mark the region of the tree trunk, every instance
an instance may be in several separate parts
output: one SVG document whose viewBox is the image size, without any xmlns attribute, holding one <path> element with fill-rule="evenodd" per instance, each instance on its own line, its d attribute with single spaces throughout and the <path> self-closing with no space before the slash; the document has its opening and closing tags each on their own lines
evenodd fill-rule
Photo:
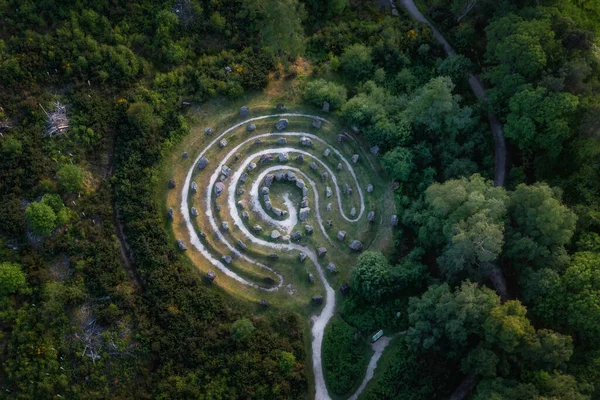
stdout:
<svg viewBox="0 0 600 400">
<path fill-rule="evenodd" d="M 503 303 L 507 301 L 509 297 L 505 278 L 503 272 L 497 264 L 493 263 L 487 263 L 486 267 L 488 268 L 489 272 L 487 275 L 501 299 Z"/>
<path fill-rule="evenodd" d="M 477 374 L 472 372 L 468 374 L 457 388 L 450 397 L 450 400 L 461 400 L 465 399 L 478 382 L 479 378 Z"/>
</svg>

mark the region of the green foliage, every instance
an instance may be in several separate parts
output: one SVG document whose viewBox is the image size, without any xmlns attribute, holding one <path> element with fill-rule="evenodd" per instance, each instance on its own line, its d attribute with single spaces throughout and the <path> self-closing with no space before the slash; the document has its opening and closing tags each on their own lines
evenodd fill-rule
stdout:
<svg viewBox="0 0 600 400">
<path fill-rule="evenodd" d="M 442 249 L 441 255 L 438 260 L 442 272 L 450 279 L 458 277 L 470 277 L 475 280 L 487 272 L 482 266 L 497 259 L 501 252 L 504 241 L 504 223 L 507 211 L 506 204 L 508 197 L 503 188 L 493 187 L 491 182 L 476 174 L 467 179 L 451 180 L 441 184 L 434 184 L 426 190 L 423 209 L 406 217 L 418 225 L 418 241 L 426 247 Z"/>
<path fill-rule="evenodd" d="M 79 167 L 75 165 L 71 164 L 67 164 L 58 169 L 57 175 L 58 185 L 61 191 L 65 193 L 76 193 L 82 191 L 84 187 L 83 184 L 84 175 L 84 171 Z"/>
<path fill-rule="evenodd" d="M 356 265 L 352 271 L 351 280 L 351 286 L 358 296 L 370 303 L 376 303 L 384 296 L 389 293 L 391 281 L 390 272 L 390 267 L 385 257 L 381 253 L 369 252 L 365 252 L 358 257 Z"/>
<path fill-rule="evenodd" d="M 346 101 L 347 97 L 347 92 L 344 86 L 330 81 L 326 81 L 323 79 L 316 79 L 318 80 L 311 81 L 306 84 L 304 91 L 304 100 L 318 107 L 322 107 L 324 100 L 330 103 L 330 109 L 338 109 L 342 107 Z"/>
<path fill-rule="evenodd" d="M 370 48 L 362 44 L 355 44 L 345 49 L 345 50 L 341 58 L 341 67 L 345 74 L 351 79 L 358 81 L 360 81 L 370 75 L 374 67 L 372 59 L 372 52 Z"/>
<path fill-rule="evenodd" d="M 334 319 L 330 323 L 325 332 L 323 344 L 323 366 L 329 390 L 338 395 L 348 395 L 359 384 L 365 372 L 366 365 L 368 361 L 369 346 L 359 338 L 355 338 L 355 329 L 338 319 Z"/>
<path fill-rule="evenodd" d="M 460 130 L 469 129 L 474 124 L 471 116 L 472 110 L 468 107 L 460 107 L 461 96 L 452 94 L 455 87 L 451 79 L 447 77 L 438 77 L 431 80 L 424 86 L 415 93 L 402 116 L 415 125 L 421 125 L 430 131 L 444 135 L 448 135 L 457 134 Z"/>
<path fill-rule="evenodd" d="M 415 350 L 421 349 L 427 351 L 433 350 L 446 352 L 449 358 L 459 358 L 467 349 L 469 337 L 473 335 L 481 335 L 481 328 L 491 311 L 500 304 L 498 296 L 491 290 L 487 288 L 479 288 L 476 284 L 465 281 L 453 294 L 447 284 L 436 286 L 430 286 L 421 298 L 411 298 L 408 310 L 410 327 L 406 335 L 406 342 Z"/>
<path fill-rule="evenodd" d="M 230 332 L 232 339 L 237 342 L 247 342 L 253 335 L 256 328 L 254 326 L 251 321 L 246 318 L 244 318 L 236 321 L 231 325 Z"/>
<path fill-rule="evenodd" d="M 507 122 L 505 128 L 506 137 L 513 140 L 516 145 L 522 149 L 529 149 L 547 152 L 549 156 L 554 158 L 560 154 L 564 143 L 570 136 L 568 116 L 575 111 L 579 102 L 576 96 L 568 93 L 553 93 L 542 87 L 534 89 L 530 86 L 526 85 L 510 99 L 509 106 L 510 112 L 507 117 Z"/>
<path fill-rule="evenodd" d="M 3 297 L 16 292 L 20 289 L 26 286 L 26 276 L 19 264 L 8 262 L 2 262 L 0 265 L 0 299 Z"/>
<path fill-rule="evenodd" d="M 540 183 L 533 185 L 519 185 L 511 195 L 508 205 L 508 211 L 511 222 L 506 232 L 507 243 L 506 256 L 514 260 L 531 265 L 549 267 L 553 265 L 560 267 L 566 262 L 564 246 L 569 243 L 574 233 L 577 217 L 574 212 L 562 203 L 559 191 L 551 188 L 545 184 Z"/>
<path fill-rule="evenodd" d="M 459 369 L 455 363 L 440 355 L 429 353 L 424 354 L 416 352 L 407 344 L 401 336 L 393 341 L 383 358 L 379 361 L 378 366 L 383 371 L 380 379 L 374 379 L 369 390 L 365 392 L 364 397 L 368 400 L 390 400 L 395 399 L 418 400 L 427 400 L 437 398 L 445 398 L 449 396 L 460 382 Z"/>
<path fill-rule="evenodd" d="M 472 71 L 473 67 L 472 62 L 467 58 L 461 54 L 457 54 L 449 56 L 442 61 L 437 68 L 438 72 L 441 76 L 445 76 L 449 77 L 452 81 L 458 83 L 464 80 L 468 75 L 469 71 Z"/>
<path fill-rule="evenodd" d="M 47 235 L 56 227 L 56 215 L 52 208 L 46 204 L 41 202 L 34 202 L 29 205 L 26 210 L 27 223 L 34 233 L 40 235 Z"/>
</svg>

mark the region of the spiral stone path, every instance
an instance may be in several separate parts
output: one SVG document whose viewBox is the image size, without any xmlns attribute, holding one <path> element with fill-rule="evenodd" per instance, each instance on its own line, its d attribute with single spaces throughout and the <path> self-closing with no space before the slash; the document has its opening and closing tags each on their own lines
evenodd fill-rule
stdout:
<svg viewBox="0 0 600 400">
<path fill-rule="evenodd" d="M 293 130 L 287 131 L 287 118 L 291 119 L 290 126 L 298 125 L 297 121 L 312 122 L 315 128 L 331 123 L 326 119 L 308 114 L 283 113 L 250 118 L 238 123 L 219 133 L 206 129 L 206 135 L 212 140 L 199 153 L 189 169 L 181 190 L 181 211 L 193 250 L 198 251 L 217 271 L 240 284 L 259 291 L 272 292 L 278 291 L 285 285 L 293 293 L 293 287 L 277 269 L 278 257 L 300 257 L 300 262 L 307 258 L 314 266 L 317 277 L 325 290 L 325 298 L 312 298 L 315 305 L 324 300 L 324 306 L 320 313 L 312 316 L 312 358 L 317 399 L 329 399 L 322 368 L 321 356 L 324 331 L 335 310 L 335 292 L 328 281 L 323 265 L 327 265 L 330 274 L 337 273 L 334 263 L 325 264 L 326 256 L 321 245 L 335 251 L 352 252 L 347 246 L 357 238 L 340 238 L 341 233 L 330 235 L 331 221 L 325 224 L 322 213 L 326 212 L 329 219 L 334 212 L 341 226 L 348 224 L 365 223 L 365 194 L 354 168 L 361 168 L 358 155 L 344 154 L 329 141 L 319 137 L 320 130 L 311 128 L 313 133 Z M 266 122 L 286 119 L 285 128 L 271 126 L 266 133 L 255 133 L 256 123 L 264 130 Z M 312 237 L 312 228 L 305 226 L 309 220 L 317 225 Z M 294 202 L 294 197 L 302 199 L 302 204 Z M 317 245 L 317 235 L 322 235 L 323 239 Z M 259 279 L 260 274 L 275 277 Z M 373 167 L 368 159 L 364 164 Z"/>
</svg>

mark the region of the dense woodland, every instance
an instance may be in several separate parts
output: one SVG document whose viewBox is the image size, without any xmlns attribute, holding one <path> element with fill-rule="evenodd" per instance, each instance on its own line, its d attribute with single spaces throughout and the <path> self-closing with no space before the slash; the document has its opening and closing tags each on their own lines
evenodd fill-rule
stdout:
<svg viewBox="0 0 600 400">
<path fill-rule="evenodd" d="M 340 310 L 344 323 L 332 323 L 335 338 L 323 354 L 333 393 L 344 396 L 361 376 L 356 334 L 369 335 L 381 328 L 398 335 L 384 368 L 363 396 L 369 399 L 445 399 L 466 381 L 473 399 L 600 399 L 600 47 L 600 5 L 591 0 L 492 1 L 488 0 L 422 0 L 417 4 L 458 52 L 448 58 L 428 27 L 413 20 L 398 4 L 399 17 L 373 3 L 345 0 L 325 0 L 30 1 L 0 0 L 0 391 L 5 398 L 303 399 L 309 397 L 310 374 L 303 318 L 276 308 L 265 314 L 204 284 L 198 272 L 176 250 L 161 222 L 153 194 L 157 164 L 191 128 L 185 102 L 199 104 L 216 97 L 233 99 L 264 88 L 271 79 L 300 79 L 304 101 L 320 108 L 323 101 L 371 144 L 382 148 L 381 161 L 394 183 L 400 221 L 391 256 L 366 251 L 359 258 Z M 494 146 L 487 117 L 489 110 L 500 116 L 508 146 L 509 173 L 505 186 L 494 186 Z M 47 115 L 56 111 L 56 102 L 66 105 L 68 132 L 50 135 Z M 486 85 L 489 104 L 478 101 L 468 86 L 469 72 L 478 74 Z M 298 76 L 297 60 L 310 65 L 310 75 Z M 117 236 L 127 242 L 127 254 L 121 254 Z"/>
</svg>

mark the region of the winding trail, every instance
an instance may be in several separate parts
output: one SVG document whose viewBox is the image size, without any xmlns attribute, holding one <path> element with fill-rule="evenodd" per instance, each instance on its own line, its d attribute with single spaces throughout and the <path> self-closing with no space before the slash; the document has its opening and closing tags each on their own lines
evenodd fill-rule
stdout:
<svg viewBox="0 0 600 400">
<path fill-rule="evenodd" d="M 321 400 L 330 400 L 323 373 L 321 356 L 324 331 L 335 310 L 335 292 L 327 280 L 323 268 L 320 264 L 316 253 L 313 249 L 293 243 L 275 243 L 264 240 L 249 232 L 240 215 L 235 196 L 237 183 L 251 161 L 264 154 L 287 152 L 301 154 L 314 160 L 323 170 L 327 171 L 335 191 L 340 215 L 348 222 L 353 223 L 359 221 L 365 210 L 364 196 L 356 174 L 350 162 L 336 149 L 316 135 L 304 132 L 275 132 L 250 136 L 228 152 L 219 162 L 210 176 L 209 183 L 204 189 L 203 208 L 212 229 L 220 241 L 236 256 L 250 263 L 270 271 L 276 275 L 279 281 L 276 287 L 265 288 L 240 276 L 217 258 L 203 245 L 192 223 L 189 202 L 190 186 L 197 163 L 206 153 L 213 146 L 229 133 L 244 125 L 257 120 L 280 117 L 294 117 L 315 118 L 329 124 L 327 119 L 306 114 L 284 113 L 285 114 L 266 115 L 245 120 L 227 129 L 217 136 L 202 150 L 190 167 L 181 192 L 182 200 L 180 209 L 190 236 L 190 243 L 196 249 L 212 264 L 220 271 L 240 283 L 260 290 L 275 291 L 282 287 L 284 278 L 272 268 L 257 261 L 239 251 L 222 233 L 213 212 L 212 206 L 215 195 L 213 189 L 221 174 L 221 169 L 237 152 L 240 148 L 257 139 L 268 137 L 306 137 L 324 144 L 339 158 L 351 175 L 360 200 L 360 211 L 356 217 L 352 218 L 346 215 L 342 205 L 341 192 L 336 175 L 329 166 L 312 153 L 290 146 L 273 146 L 273 143 L 267 143 L 269 148 L 254 152 L 241 162 L 228 179 L 227 190 L 227 205 L 231 219 L 245 239 L 255 244 L 268 248 L 285 251 L 296 251 L 305 253 L 313 264 L 326 292 L 325 305 L 320 314 L 311 316 L 312 353 L 315 388 L 315 398 Z M 296 220 L 292 219 L 285 223 L 271 218 L 264 210 L 258 199 L 258 186 L 267 173 L 273 171 L 290 170 L 302 176 L 310 185 L 314 194 L 315 214 L 321 230 L 327 239 L 332 243 L 324 228 L 319 209 L 319 195 L 316 184 L 301 170 L 283 163 L 268 168 L 261 172 L 253 184 L 250 194 L 250 207 L 262 220 L 287 232 L 293 230 Z M 289 205 L 289 198 L 286 206 L 290 212 L 295 212 L 295 207 Z"/>
<path fill-rule="evenodd" d="M 374 372 L 377 366 L 377 364 L 385 349 L 394 337 L 384 336 L 374 343 L 372 343 L 371 347 L 374 353 L 368 365 L 366 374 L 361 384 L 357 390 L 348 400 L 354 400 L 358 399 L 358 397 L 364 390 L 369 381 L 373 378 Z"/>
<path fill-rule="evenodd" d="M 489 105 L 489 100 L 486 94 L 481 80 L 478 75 L 469 73 L 469 84 L 475 96 L 484 104 L 488 106 L 487 116 L 492 133 L 494 142 L 494 156 L 495 160 L 494 171 L 494 186 L 505 186 L 508 165 L 507 161 L 508 157 L 506 143 L 502 125 L 496 113 L 492 111 Z M 399 0 L 404 9 L 416 20 L 426 24 L 432 31 L 435 37 L 443 46 L 446 53 L 450 56 L 457 54 L 444 37 L 437 29 L 419 10 L 412 0 Z"/>
</svg>

